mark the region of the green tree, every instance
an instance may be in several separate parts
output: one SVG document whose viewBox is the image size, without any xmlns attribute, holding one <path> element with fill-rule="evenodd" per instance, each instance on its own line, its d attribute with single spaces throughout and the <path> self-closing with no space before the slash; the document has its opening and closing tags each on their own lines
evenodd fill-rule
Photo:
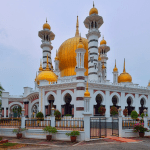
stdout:
<svg viewBox="0 0 150 150">
<path fill-rule="evenodd" d="M 4 90 L 2 86 L 0 84 L 0 98 L 2 95 L 2 91 Z"/>
</svg>

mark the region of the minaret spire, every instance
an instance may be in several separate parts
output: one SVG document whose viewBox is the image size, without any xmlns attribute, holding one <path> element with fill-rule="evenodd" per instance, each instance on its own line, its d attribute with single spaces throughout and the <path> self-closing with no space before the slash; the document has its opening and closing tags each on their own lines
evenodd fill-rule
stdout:
<svg viewBox="0 0 150 150">
<path fill-rule="evenodd" d="M 48 59 L 48 53 L 47 55 L 47 63 L 45 71 L 49 71 L 50 69 L 49 70 Z"/>
<path fill-rule="evenodd" d="M 115 60 L 115 69 L 116 67 L 116 58 Z"/>
<path fill-rule="evenodd" d="M 47 22 L 47 16 L 46 18 L 46 24 Z"/>
<path fill-rule="evenodd" d="M 126 72 L 125 67 L 125 57 L 124 59 L 124 65 L 123 72 Z"/>
<path fill-rule="evenodd" d="M 93 9 L 95 7 L 94 2 L 93 0 Z"/>
<path fill-rule="evenodd" d="M 75 37 L 78 37 L 79 35 L 79 25 L 78 16 L 77 16 L 76 29 Z"/>
</svg>

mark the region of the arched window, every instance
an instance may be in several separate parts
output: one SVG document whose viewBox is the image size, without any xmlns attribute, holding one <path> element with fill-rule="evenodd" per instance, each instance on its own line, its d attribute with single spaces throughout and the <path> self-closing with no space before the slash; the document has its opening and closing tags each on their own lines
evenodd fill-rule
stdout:
<svg viewBox="0 0 150 150">
<path fill-rule="evenodd" d="M 95 28 L 97 28 L 97 22 L 95 22 Z"/>
<path fill-rule="evenodd" d="M 92 20 L 91 27 L 92 29 L 93 27 L 93 22 Z"/>
<path fill-rule="evenodd" d="M 129 97 L 127 99 L 127 106 L 125 107 L 128 111 L 128 115 L 132 114 L 130 113 L 136 108 L 131 106 L 132 104 L 132 99 L 133 98 Z"/>
<path fill-rule="evenodd" d="M 145 108 L 147 111 L 147 107 L 145 107 L 145 105 L 146 103 L 144 98 L 143 97 L 140 101 L 141 107 L 139 107 L 139 110 L 140 116 L 143 112 Z"/>
<path fill-rule="evenodd" d="M 113 106 L 116 106 L 118 101 L 117 100 L 117 96 L 116 95 L 112 97 L 112 100 Z"/>
</svg>

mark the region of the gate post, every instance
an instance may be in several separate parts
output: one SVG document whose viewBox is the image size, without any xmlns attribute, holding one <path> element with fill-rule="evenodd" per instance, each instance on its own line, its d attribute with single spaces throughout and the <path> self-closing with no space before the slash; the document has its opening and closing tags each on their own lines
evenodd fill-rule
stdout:
<svg viewBox="0 0 150 150">
<path fill-rule="evenodd" d="M 54 110 L 54 106 L 52 109 L 52 114 L 50 118 L 51 122 L 51 125 L 49 126 L 55 127 L 55 121 Z"/>
<path fill-rule="evenodd" d="M 119 114 L 118 120 L 119 119 L 118 123 L 119 129 L 119 137 L 122 137 L 122 118 L 121 113 L 122 109 L 119 108 L 118 110 Z"/>
<path fill-rule="evenodd" d="M 26 119 L 24 113 L 25 113 L 25 109 L 23 107 L 22 111 L 21 122 L 21 128 L 25 128 L 25 121 Z"/>
<path fill-rule="evenodd" d="M 85 141 L 90 141 L 90 118 L 91 114 L 87 113 L 82 114 L 84 115 L 84 129 L 85 137 Z"/>
</svg>

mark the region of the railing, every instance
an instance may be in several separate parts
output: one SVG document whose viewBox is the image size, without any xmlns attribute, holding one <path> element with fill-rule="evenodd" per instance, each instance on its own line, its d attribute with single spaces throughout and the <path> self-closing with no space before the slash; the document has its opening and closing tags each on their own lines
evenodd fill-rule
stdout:
<svg viewBox="0 0 150 150">
<path fill-rule="evenodd" d="M 11 118 L 7 119 L 3 118 L 4 119 L 0 119 L 0 124 L 1 128 L 19 128 L 17 127 L 21 126 L 21 120 L 17 118 L 18 119 L 9 119 Z"/>
<path fill-rule="evenodd" d="M 83 118 L 75 119 L 77 118 L 74 118 L 70 119 L 63 119 L 59 121 L 56 120 L 55 122 L 55 126 L 57 130 L 73 130 L 80 131 L 84 131 L 84 123 Z"/>
<path fill-rule="evenodd" d="M 139 121 L 141 120 L 137 121 L 133 120 L 134 119 L 127 118 L 123 118 L 122 121 L 122 128 L 125 129 L 133 129 L 134 125 L 138 123 L 144 123 L 144 121 Z"/>
<path fill-rule="evenodd" d="M 31 119 L 33 120 L 25 120 L 25 125 L 26 129 L 42 129 L 47 126 L 51 126 L 51 120 L 42 120 L 42 121 L 35 119 Z"/>
</svg>

